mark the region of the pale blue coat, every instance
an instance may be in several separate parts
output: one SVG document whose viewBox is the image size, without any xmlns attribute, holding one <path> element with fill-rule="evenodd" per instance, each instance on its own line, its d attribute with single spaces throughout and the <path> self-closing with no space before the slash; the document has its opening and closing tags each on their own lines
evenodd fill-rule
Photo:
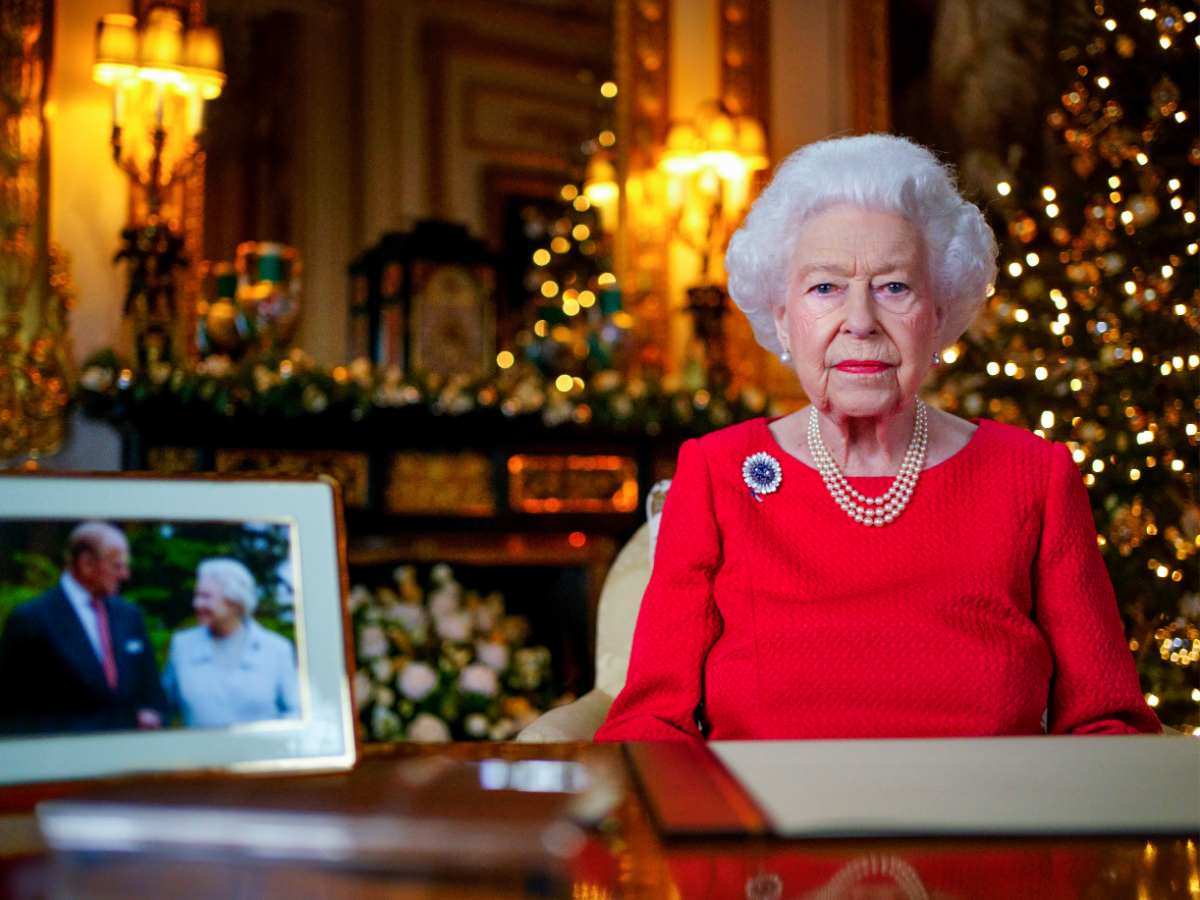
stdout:
<svg viewBox="0 0 1200 900">
<path fill-rule="evenodd" d="M 247 617 L 245 621 L 246 634 L 239 660 L 233 669 L 218 667 L 214 640 L 207 628 L 201 625 L 176 632 L 172 637 L 167 663 L 163 673 L 163 686 L 172 707 L 181 713 L 184 725 L 190 727 L 220 727 L 238 723 L 300 717 L 301 713 L 295 650 L 290 641 Z"/>
</svg>

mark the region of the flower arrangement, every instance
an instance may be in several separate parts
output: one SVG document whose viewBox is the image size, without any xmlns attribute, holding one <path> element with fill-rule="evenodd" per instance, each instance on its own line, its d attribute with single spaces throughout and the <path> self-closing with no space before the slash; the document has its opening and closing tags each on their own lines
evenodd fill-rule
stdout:
<svg viewBox="0 0 1200 900">
<path fill-rule="evenodd" d="M 356 585 L 350 595 L 358 667 L 354 682 L 355 705 L 369 741 L 508 740 L 556 702 L 547 648 L 525 646 L 531 629 L 523 617 L 506 615 L 503 597 L 497 591 L 482 597 L 478 592 L 463 589 L 447 564 L 433 566 L 428 592 L 421 590 L 415 567 L 404 564 L 393 571 L 394 585 L 372 590 Z"/>
</svg>

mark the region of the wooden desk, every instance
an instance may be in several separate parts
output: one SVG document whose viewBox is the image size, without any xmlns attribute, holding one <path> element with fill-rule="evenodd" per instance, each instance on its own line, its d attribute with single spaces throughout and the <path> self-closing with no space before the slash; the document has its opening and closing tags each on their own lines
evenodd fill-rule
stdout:
<svg viewBox="0 0 1200 900">
<path fill-rule="evenodd" d="M 196 898 L 364 900 L 461 897 L 487 899 L 566 896 L 576 900 L 680 898 L 686 900 L 900 900 L 911 897 L 950 900 L 1128 900 L 1200 897 L 1196 839 L 1090 839 L 843 841 L 759 838 L 663 842 L 655 833 L 640 797 L 627 783 L 614 813 L 594 831 L 561 884 L 525 880 L 515 873 L 449 880 L 395 877 L 294 864 L 233 866 L 214 861 L 152 860 L 140 857 L 92 861 L 87 894 L 73 894 L 87 900 L 147 897 Z M 615 761 L 620 748 L 601 745 L 458 744 L 371 748 L 361 766 L 363 772 L 438 753 L 469 761 L 491 758 Z M 52 857 L 27 850 L 0 858 L 0 900 L 41 900 L 55 896 Z M 15 851 L 13 828 L 30 821 L 10 819 L 0 829 L 0 843 Z"/>
</svg>

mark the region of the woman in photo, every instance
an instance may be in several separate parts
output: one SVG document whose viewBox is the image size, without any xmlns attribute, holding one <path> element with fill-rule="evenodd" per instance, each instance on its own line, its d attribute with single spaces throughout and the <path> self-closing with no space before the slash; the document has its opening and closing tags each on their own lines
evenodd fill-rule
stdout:
<svg viewBox="0 0 1200 900">
<path fill-rule="evenodd" d="M 258 587 L 250 571 L 241 562 L 228 558 L 209 558 L 197 566 L 193 603 L 199 625 L 174 633 L 162 682 L 172 709 L 179 712 L 186 727 L 219 727 L 237 723 L 299 717 L 301 713 L 295 651 L 292 642 L 260 625 L 253 617 L 258 601 Z"/>
</svg>

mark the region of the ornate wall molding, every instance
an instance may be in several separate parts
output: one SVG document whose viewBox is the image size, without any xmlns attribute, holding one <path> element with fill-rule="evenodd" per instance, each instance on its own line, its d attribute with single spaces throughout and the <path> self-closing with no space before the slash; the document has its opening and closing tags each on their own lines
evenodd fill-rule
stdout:
<svg viewBox="0 0 1200 900">
<path fill-rule="evenodd" d="M 733 115 L 749 115 L 768 125 L 770 102 L 769 53 L 769 0 L 719 0 L 719 15 L 721 83 L 722 101 Z"/>
<path fill-rule="evenodd" d="M 665 212 L 665 184 L 656 169 L 657 156 L 669 129 L 669 52 L 670 0 L 615 0 L 614 11 L 613 67 L 617 86 L 617 170 L 622 189 L 620 218 L 623 226 L 618 237 L 615 265 L 636 323 L 636 335 L 644 364 L 661 368 L 671 363 L 662 356 L 662 348 L 669 346 L 667 245 L 669 240 Z"/>
<path fill-rule="evenodd" d="M 0 461 L 55 451 L 65 438 L 69 350 L 65 324 L 72 288 L 64 258 L 49 243 L 49 143 L 45 128 L 46 78 L 52 56 L 54 4 L 48 0 L 11 0 L 0 6 L 0 235 Z"/>
<path fill-rule="evenodd" d="M 849 17 L 849 78 L 852 102 L 852 127 L 857 134 L 891 131 L 890 20 L 890 3 L 886 0 L 850 0 L 848 7 Z"/>
</svg>

